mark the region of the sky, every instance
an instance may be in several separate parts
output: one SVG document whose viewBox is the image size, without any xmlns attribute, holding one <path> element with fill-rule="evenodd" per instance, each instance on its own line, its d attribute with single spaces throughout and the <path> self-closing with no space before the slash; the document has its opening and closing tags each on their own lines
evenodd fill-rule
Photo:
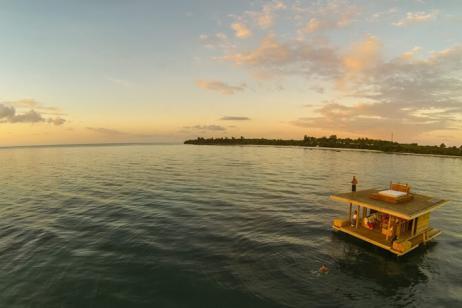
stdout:
<svg viewBox="0 0 462 308">
<path fill-rule="evenodd" d="M 284 0 L 262 1 L 219 0 L 169 1 L 116 0 L 46 1 L 0 0 L 0 146 L 118 142 L 180 142 L 189 138 L 234 136 L 302 139 L 304 135 L 316 136 L 363 137 L 389 139 L 393 133 L 394 141 L 462 146 L 462 1 L 411 0 L 407 1 L 318 1 Z"/>
</svg>

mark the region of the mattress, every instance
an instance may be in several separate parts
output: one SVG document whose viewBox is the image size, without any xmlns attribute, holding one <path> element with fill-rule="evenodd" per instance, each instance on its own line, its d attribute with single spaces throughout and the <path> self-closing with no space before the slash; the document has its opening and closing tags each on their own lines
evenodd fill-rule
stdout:
<svg viewBox="0 0 462 308">
<path fill-rule="evenodd" d="M 408 195 L 407 194 L 407 193 L 399 191 L 391 190 L 386 190 L 378 192 L 378 194 L 389 197 L 396 198 L 397 198 Z"/>
</svg>

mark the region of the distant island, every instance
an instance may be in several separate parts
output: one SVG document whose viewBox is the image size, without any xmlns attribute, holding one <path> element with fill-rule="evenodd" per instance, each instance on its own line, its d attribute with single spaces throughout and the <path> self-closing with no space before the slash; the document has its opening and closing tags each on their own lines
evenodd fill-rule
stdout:
<svg viewBox="0 0 462 308">
<path fill-rule="evenodd" d="M 350 139 L 352 138 L 338 138 L 335 134 L 328 137 L 322 137 L 318 138 L 305 135 L 303 139 L 299 140 L 293 140 L 254 138 L 246 138 L 242 137 L 238 138 L 233 137 L 229 138 L 204 138 L 200 137 L 192 140 L 186 140 L 184 144 L 207 145 L 266 145 L 289 146 L 315 147 L 334 148 L 357 149 L 373 150 L 391 153 L 407 153 L 422 154 L 441 155 L 462 156 L 462 146 L 458 147 L 455 146 L 449 147 L 443 143 L 438 146 L 422 145 L 415 143 L 401 143 L 390 141 L 365 138 Z"/>
</svg>

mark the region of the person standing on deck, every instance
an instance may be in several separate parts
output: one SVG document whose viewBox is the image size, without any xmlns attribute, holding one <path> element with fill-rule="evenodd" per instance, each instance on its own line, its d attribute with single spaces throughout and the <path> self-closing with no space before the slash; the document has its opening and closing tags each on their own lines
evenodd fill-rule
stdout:
<svg viewBox="0 0 462 308">
<path fill-rule="evenodd" d="M 356 186 L 358 183 L 358 181 L 354 175 L 351 184 L 352 182 L 352 192 L 356 192 Z"/>
</svg>

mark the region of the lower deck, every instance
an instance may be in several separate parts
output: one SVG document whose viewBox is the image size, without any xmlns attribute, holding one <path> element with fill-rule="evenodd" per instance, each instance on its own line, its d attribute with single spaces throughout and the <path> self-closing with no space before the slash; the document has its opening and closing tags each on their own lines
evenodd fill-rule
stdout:
<svg viewBox="0 0 462 308">
<path fill-rule="evenodd" d="M 416 248 L 422 243 L 429 241 L 437 236 L 441 234 L 441 231 L 430 227 L 424 231 L 416 235 L 403 238 L 402 236 L 399 240 L 394 241 L 391 237 L 388 238 L 384 235 L 378 230 L 371 230 L 361 226 L 357 226 L 359 227 L 349 225 L 343 226 L 339 226 L 333 225 L 334 229 L 351 235 L 355 237 L 387 250 L 399 256 L 403 255 L 411 251 Z M 410 246 L 403 251 L 401 251 L 394 249 L 393 244 L 395 242 L 402 242 L 406 241 L 410 242 Z"/>
</svg>

